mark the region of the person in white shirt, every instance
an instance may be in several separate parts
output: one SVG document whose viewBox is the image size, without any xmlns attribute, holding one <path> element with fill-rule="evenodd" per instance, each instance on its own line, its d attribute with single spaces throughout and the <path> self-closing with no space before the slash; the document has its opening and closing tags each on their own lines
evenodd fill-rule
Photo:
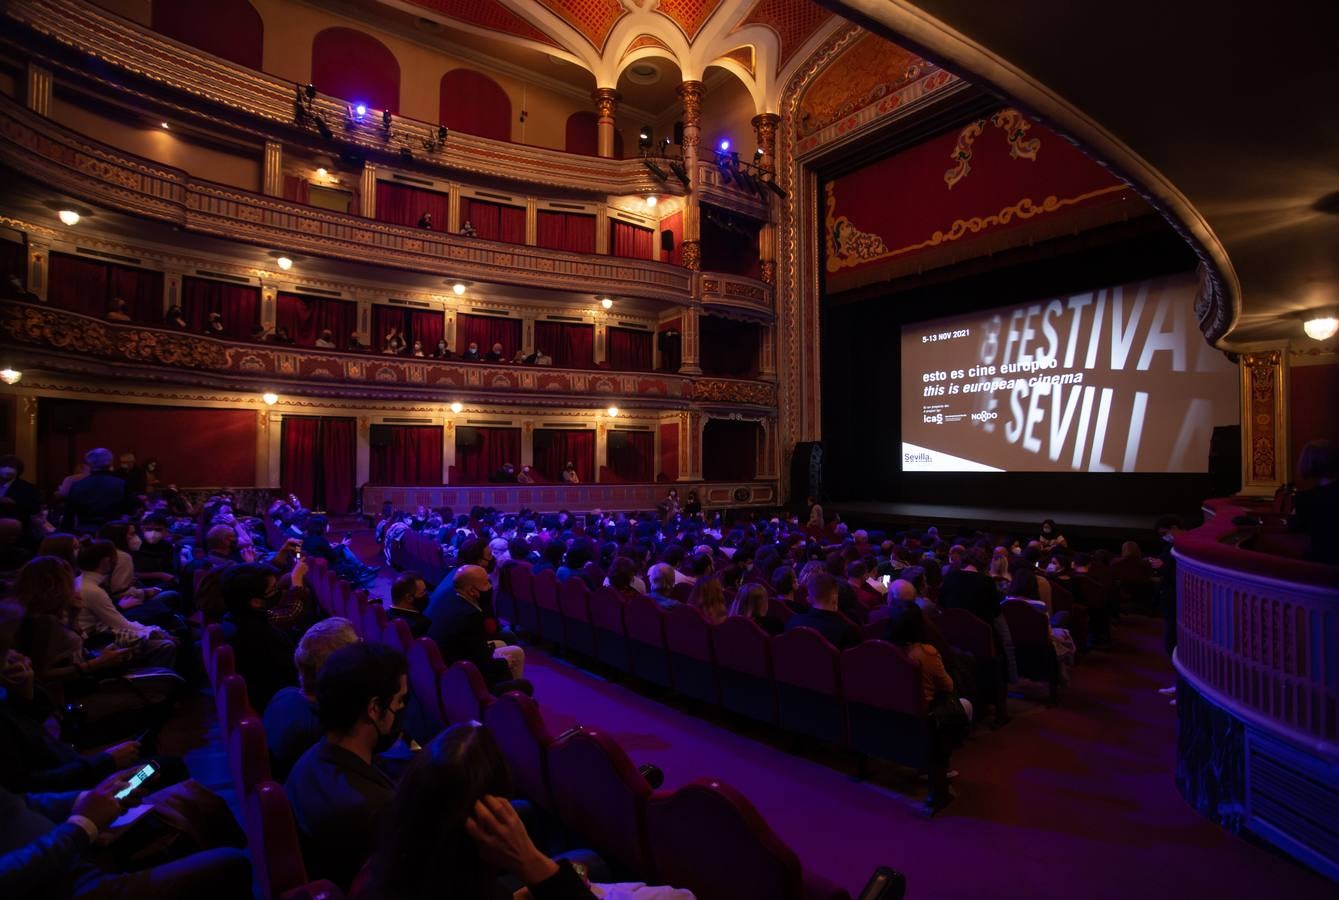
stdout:
<svg viewBox="0 0 1339 900">
<path fill-rule="evenodd" d="M 314 343 L 315 348 L 328 349 L 336 349 L 336 344 L 333 340 L 333 335 L 331 329 L 324 329 Z"/>
<path fill-rule="evenodd" d="M 112 572 L 116 558 L 116 548 L 109 540 L 83 541 L 77 557 L 77 566 L 80 571 L 77 588 L 78 611 L 75 628 L 86 639 L 99 632 L 111 632 L 119 644 L 136 646 L 136 660 L 139 665 L 172 668 L 176 657 L 176 645 L 169 635 L 160 629 L 128 620 L 117 607 L 104 588 Z"/>
</svg>

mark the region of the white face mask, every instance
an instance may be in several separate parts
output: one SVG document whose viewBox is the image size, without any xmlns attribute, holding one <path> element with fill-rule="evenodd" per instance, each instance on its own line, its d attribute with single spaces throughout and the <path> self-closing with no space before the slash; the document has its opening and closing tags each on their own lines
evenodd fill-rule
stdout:
<svg viewBox="0 0 1339 900">
<path fill-rule="evenodd" d="M 163 533 L 159 531 L 148 530 L 144 532 L 144 540 L 151 545 L 159 543 L 163 537 Z"/>
<path fill-rule="evenodd" d="M 127 538 L 127 547 L 131 553 L 138 552 L 142 546 L 142 539 L 137 535 L 133 535 Z"/>
</svg>

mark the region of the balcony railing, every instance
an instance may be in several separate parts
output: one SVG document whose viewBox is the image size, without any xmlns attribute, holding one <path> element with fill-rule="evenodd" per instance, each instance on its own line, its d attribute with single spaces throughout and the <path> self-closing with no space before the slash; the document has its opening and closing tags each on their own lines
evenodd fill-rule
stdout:
<svg viewBox="0 0 1339 900">
<path fill-rule="evenodd" d="M 29 179 L 108 209 L 164 221 L 188 230 L 296 252 L 363 263 L 370 261 L 441 275 L 556 289 L 576 290 L 688 303 L 692 274 L 688 269 L 650 261 L 581 254 L 475 239 L 385 223 L 286 201 L 194 178 L 186 173 L 89 140 L 28 111 L 8 99 L 0 98 L 0 163 Z"/>
<path fill-rule="evenodd" d="M 162 96 L 156 98 L 191 113 L 204 102 L 243 116 L 286 127 L 293 125 L 293 84 L 189 47 L 79 0 L 11 0 L 4 5 L 3 15 L 78 53 L 67 60 L 51 59 L 46 64 L 64 64 L 70 72 L 98 81 L 117 92 L 127 91 L 127 76 L 144 82 Z M 585 156 L 452 132 L 443 149 L 425 161 L 451 171 L 472 173 L 492 179 L 548 186 L 593 194 L 674 193 L 674 188 L 654 180 L 637 159 L 619 160 Z M 366 151 L 383 154 L 388 149 L 379 127 L 348 129 L 336 128 L 334 139 Z M 435 135 L 437 126 L 397 115 L 394 128 L 413 148 Z M 330 122 L 344 122 L 348 100 L 320 95 L 315 102 L 315 109 Z M 181 92 L 195 99 L 188 109 L 179 102 Z M 92 57 L 103 65 L 90 67 L 85 57 Z"/>
<path fill-rule="evenodd" d="M 773 288 L 769 283 L 743 276 L 714 272 L 701 272 L 696 274 L 698 279 L 698 292 L 705 311 L 717 312 L 730 317 L 770 322 L 774 319 Z"/>
<path fill-rule="evenodd" d="M 403 399 L 441 400 L 446 395 L 496 395 L 509 401 L 551 403 L 560 398 L 566 404 L 600 402 L 591 398 L 625 398 L 639 406 L 681 407 L 691 402 L 770 407 L 777 405 L 775 384 L 710 376 L 694 378 L 659 372 L 625 372 L 442 361 L 236 342 L 144 325 L 116 323 L 38 304 L 10 301 L 0 307 L 0 333 L 8 344 L 20 349 L 18 359 L 55 370 L 95 376 L 108 374 L 213 386 L 243 384 L 262 391 L 290 385 L 302 393 L 345 396 L 388 395 Z"/>
<path fill-rule="evenodd" d="M 667 489 L 672 486 L 684 497 L 688 490 L 696 490 L 705 508 L 776 505 L 779 501 L 775 481 L 655 484 L 642 483 L 552 484 L 530 485 L 499 484 L 423 486 L 395 486 L 367 485 L 362 488 L 361 509 L 368 514 L 379 513 L 386 501 L 397 509 L 412 509 L 420 505 L 436 508 L 448 507 L 458 512 L 477 506 L 489 506 L 503 510 L 530 509 L 545 513 L 567 508 L 577 514 L 596 508 L 605 511 L 650 511 L 664 497 Z"/>
</svg>

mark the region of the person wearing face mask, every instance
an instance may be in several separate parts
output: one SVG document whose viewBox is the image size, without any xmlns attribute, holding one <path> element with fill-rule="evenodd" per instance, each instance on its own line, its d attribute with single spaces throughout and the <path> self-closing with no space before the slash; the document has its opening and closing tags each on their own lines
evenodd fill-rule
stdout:
<svg viewBox="0 0 1339 900">
<path fill-rule="evenodd" d="M 488 642 L 485 627 L 485 610 L 492 610 L 492 589 L 487 572 L 479 565 L 463 565 L 455 570 L 450 593 L 435 597 L 428 607 L 427 615 L 431 622 L 427 635 L 437 643 L 443 660 L 448 666 L 459 660 L 467 660 L 477 668 L 496 696 L 514 689 L 532 695 L 533 689 L 529 682 L 515 676 L 513 665 L 508 659 L 497 656 Z M 510 653 L 520 649 L 504 647 L 496 653 Z"/>
<path fill-rule="evenodd" d="M 310 626 L 298 642 L 294 657 L 299 682 L 297 686 L 286 687 L 276 693 L 266 708 L 262 721 L 270 753 L 272 774 L 276 781 L 283 782 L 299 758 L 322 738 L 324 732 L 317 714 L 316 693 L 320 670 L 332 654 L 360 640 L 350 621 L 341 617 L 330 617 Z"/>
<path fill-rule="evenodd" d="M 1047 519 L 1042 522 L 1040 535 L 1038 539 L 1044 551 L 1049 551 L 1057 547 L 1066 547 L 1067 543 L 1065 538 L 1059 531 L 1054 520 Z"/>
<path fill-rule="evenodd" d="M 130 550 L 136 576 L 143 580 L 168 584 L 176 581 L 180 565 L 179 554 L 169 535 L 167 519 L 162 514 L 149 514 L 144 517 L 139 528 L 142 535 L 142 542 Z"/>
<path fill-rule="evenodd" d="M 271 698 L 282 688 L 297 684 L 297 673 L 293 660 L 295 644 L 290 635 L 272 626 L 266 609 L 276 604 L 280 598 L 277 573 L 271 567 L 249 563 L 235 566 L 222 576 L 222 593 L 227 612 L 223 625 L 225 638 L 234 650 L 237 673 L 245 677 L 251 706 L 262 715 Z"/>
<path fill-rule="evenodd" d="M 374 755 L 387 749 L 398 739 L 408 694 L 407 667 L 403 654 L 379 644 L 360 642 L 333 652 L 321 668 L 316 683 L 316 709 L 325 736 L 299 758 L 284 784 L 292 810 L 309 878 L 330 880 L 346 891 L 377 843 L 377 822 L 394 798 L 395 784 L 374 762 Z"/>
<path fill-rule="evenodd" d="M 158 473 L 160 464 L 157 459 L 151 458 L 146 460 L 143 468 L 147 493 L 157 493 L 161 481 Z"/>
<path fill-rule="evenodd" d="M 16 506 L 17 518 L 22 522 L 30 521 L 41 509 L 41 498 L 38 489 L 32 484 L 22 479 L 25 464 L 15 455 L 0 456 L 0 497 L 12 500 Z"/>
<path fill-rule="evenodd" d="M 429 601 L 429 596 L 425 580 L 418 572 L 404 571 L 396 578 L 391 590 L 391 606 L 387 608 L 388 620 L 403 619 L 408 625 L 414 638 L 426 636 L 431 621 L 424 613 Z"/>
</svg>

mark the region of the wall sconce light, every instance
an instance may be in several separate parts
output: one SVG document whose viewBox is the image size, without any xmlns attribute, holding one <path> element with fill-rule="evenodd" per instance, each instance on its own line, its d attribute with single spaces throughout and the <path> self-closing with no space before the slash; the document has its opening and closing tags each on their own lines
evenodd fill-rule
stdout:
<svg viewBox="0 0 1339 900">
<path fill-rule="evenodd" d="M 6 366 L 4 369 L 0 369 L 0 380 L 6 384 L 11 386 L 18 383 L 22 378 L 24 374 L 20 371 Z"/>
<path fill-rule="evenodd" d="M 463 405 L 460 401 L 456 401 L 451 403 L 449 408 L 453 414 L 460 414 L 463 410 Z"/>
<path fill-rule="evenodd" d="M 1303 329 L 1308 337 L 1317 341 L 1324 341 L 1334 336 L 1339 330 L 1339 318 L 1332 316 L 1322 316 L 1308 319 L 1303 324 Z"/>
<path fill-rule="evenodd" d="M 268 406 L 273 406 L 278 402 L 279 398 L 277 394 L 273 392 L 266 392 L 262 394 L 262 401 Z"/>
</svg>

